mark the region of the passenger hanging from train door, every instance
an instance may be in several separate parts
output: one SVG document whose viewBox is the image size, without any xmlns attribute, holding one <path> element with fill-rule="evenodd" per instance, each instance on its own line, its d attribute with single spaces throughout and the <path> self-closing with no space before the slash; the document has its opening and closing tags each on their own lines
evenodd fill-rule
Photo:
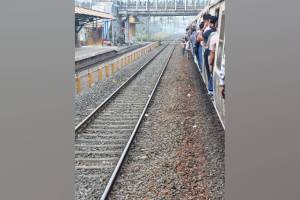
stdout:
<svg viewBox="0 0 300 200">
<path fill-rule="evenodd" d="M 203 16 L 204 27 L 203 28 L 203 33 L 209 30 L 210 29 L 210 25 L 209 24 L 211 15 L 209 13 L 205 13 Z"/>
<path fill-rule="evenodd" d="M 208 64 L 209 62 L 209 72 L 211 75 L 211 81 L 213 78 L 213 73 L 215 57 L 216 46 L 217 46 L 219 35 L 217 32 L 212 32 L 209 37 L 208 41 L 209 55 Z M 213 101 L 213 98 L 212 99 Z"/>
<path fill-rule="evenodd" d="M 219 75 L 220 73 L 220 82 L 219 86 L 221 87 L 220 89 L 222 98 L 225 99 L 225 55 L 224 53 L 222 57 L 221 69 Z"/>
<path fill-rule="evenodd" d="M 210 53 L 208 44 L 211 37 L 210 38 L 211 33 L 216 32 L 216 28 L 215 26 L 217 21 L 217 17 L 213 16 L 210 16 L 209 23 L 209 28 L 205 31 L 203 33 L 204 49 L 205 47 L 204 54 L 204 61 L 206 69 L 208 82 L 208 92 L 209 96 L 213 97 L 213 80 L 212 73 L 210 69 L 209 60 L 208 61 Z"/>
<path fill-rule="evenodd" d="M 181 42 L 182 54 L 184 57 L 186 45 L 186 41 L 185 37 L 181 39 Z"/>
<path fill-rule="evenodd" d="M 186 54 L 187 58 L 188 60 L 189 58 L 189 52 L 191 49 L 191 41 L 190 43 L 191 30 L 189 26 L 187 33 L 185 49 Z"/>
<path fill-rule="evenodd" d="M 199 49 L 200 47 L 199 54 L 199 58 L 201 58 L 200 63 L 201 61 L 201 65 L 200 70 L 202 74 L 203 68 L 203 66 L 206 66 L 205 57 L 204 58 L 205 46 L 205 42 L 207 42 L 207 38 L 205 39 L 204 40 L 203 34 L 211 29 L 209 25 L 210 16 L 212 16 L 208 13 L 205 13 L 203 16 L 203 22 L 199 25 L 202 26 L 198 28 L 200 28 L 200 34 L 198 34 L 197 39 L 200 43 Z"/>
<path fill-rule="evenodd" d="M 190 39 L 192 47 L 192 55 L 195 56 L 197 52 L 196 45 L 196 34 L 197 34 L 195 25 L 192 25 L 191 30 L 191 34 Z"/>
<path fill-rule="evenodd" d="M 202 58 L 203 58 L 202 51 L 203 53 L 202 44 L 203 39 L 202 36 L 204 26 L 204 22 L 202 21 L 199 26 L 199 31 L 196 38 L 196 45 L 198 49 L 198 52 L 197 59 L 200 72 L 201 74 L 202 72 L 202 67 L 203 63 Z"/>
</svg>

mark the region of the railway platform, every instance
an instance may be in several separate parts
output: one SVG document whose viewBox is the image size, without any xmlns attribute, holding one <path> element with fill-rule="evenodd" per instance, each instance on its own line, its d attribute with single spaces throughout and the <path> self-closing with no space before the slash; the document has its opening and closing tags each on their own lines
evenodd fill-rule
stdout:
<svg viewBox="0 0 300 200">
<path fill-rule="evenodd" d="M 108 53 L 111 53 L 115 50 L 109 49 L 110 50 L 104 50 L 99 54 L 98 58 L 88 57 L 90 58 L 84 59 L 80 64 L 76 63 L 81 67 L 76 71 L 75 69 L 76 75 L 75 79 L 76 83 L 76 90 L 77 94 L 81 94 L 86 91 L 98 82 L 105 82 L 114 80 L 118 80 L 120 73 L 128 73 L 132 68 L 136 68 L 143 59 L 147 59 L 147 54 L 154 50 L 158 45 L 158 41 L 153 43 L 145 43 L 137 44 L 130 46 L 120 48 L 109 56 Z M 85 65 L 89 62 L 92 62 L 92 64 Z M 90 50 L 94 53 L 95 51 Z"/>
<path fill-rule="evenodd" d="M 122 49 L 127 48 L 127 47 L 108 46 L 107 46 L 92 45 L 90 46 L 84 46 L 79 48 L 75 48 L 75 62 L 95 56 L 102 54 L 105 54 L 111 52 L 116 52 Z"/>
<path fill-rule="evenodd" d="M 142 47 L 150 43 L 139 43 L 131 45 L 123 46 L 102 46 L 96 45 L 88 46 L 77 48 L 75 50 L 75 72 L 78 72 L 86 69 L 97 63 L 98 64 L 102 63 L 108 60 L 112 59 L 121 55 L 129 52 Z"/>
</svg>

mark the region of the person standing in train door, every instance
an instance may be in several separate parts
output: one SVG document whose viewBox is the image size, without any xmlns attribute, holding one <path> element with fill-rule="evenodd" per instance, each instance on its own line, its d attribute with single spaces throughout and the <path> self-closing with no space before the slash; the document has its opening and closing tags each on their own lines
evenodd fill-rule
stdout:
<svg viewBox="0 0 300 200">
<path fill-rule="evenodd" d="M 209 55 L 209 73 L 210 73 L 212 78 L 211 79 L 212 83 L 213 81 L 213 72 L 214 68 L 215 54 L 216 49 L 218 41 L 219 35 L 217 32 L 212 32 L 209 37 L 208 41 Z"/>
<path fill-rule="evenodd" d="M 218 41 L 219 34 L 216 32 L 214 32 L 210 34 L 210 37 L 208 41 L 209 53 L 210 51 L 209 58 L 209 70 L 211 74 L 213 71 L 214 62 L 215 58 L 215 54 L 216 48 Z"/>
<path fill-rule="evenodd" d="M 183 57 L 185 53 L 185 51 L 186 43 L 185 38 L 182 38 L 181 42 L 182 52 Z"/>
<path fill-rule="evenodd" d="M 219 83 L 221 95 L 224 100 L 225 98 L 225 50 L 224 46 L 225 48 L 225 44 L 223 47 L 223 51 L 221 52 L 223 52 L 222 56 L 221 69 L 219 73 L 220 81 Z"/>
<path fill-rule="evenodd" d="M 197 32 L 196 31 L 196 27 L 193 25 L 191 29 L 192 34 L 191 35 L 190 39 L 192 46 L 192 50 L 191 48 L 192 52 L 192 55 L 195 56 L 197 52 L 196 45 L 196 36 Z"/>
<path fill-rule="evenodd" d="M 198 49 L 198 57 L 197 55 L 198 60 L 198 64 L 200 72 L 201 74 L 202 72 L 203 59 L 202 61 L 203 56 L 202 51 L 203 53 L 202 45 L 203 37 L 202 39 L 202 34 L 204 26 L 204 22 L 202 21 L 199 26 L 199 31 L 196 38 L 196 45 Z"/>
<path fill-rule="evenodd" d="M 211 69 L 210 71 L 209 59 L 208 58 L 210 54 L 209 47 L 208 45 L 209 41 L 208 41 L 210 37 L 211 33 L 216 32 L 216 26 L 215 26 L 217 21 L 217 17 L 213 16 L 210 16 L 209 25 L 210 28 L 203 32 L 202 37 L 203 35 L 204 49 L 205 47 L 204 54 L 204 62 L 207 74 L 208 84 L 208 93 L 211 97 L 213 94 L 213 80 L 212 73 L 210 73 Z"/>
<path fill-rule="evenodd" d="M 210 21 L 211 15 L 209 13 L 205 13 L 203 16 L 203 19 L 204 25 L 202 34 L 203 33 L 207 31 L 211 28 L 210 25 Z"/>
<path fill-rule="evenodd" d="M 208 38 L 204 39 L 203 34 L 204 36 L 204 32 L 207 33 L 209 33 L 206 31 L 210 31 L 211 27 L 210 28 L 209 22 L 211 15 L 209 13 L 205 13 L 203 16 L 203 22 L 199 25 L 201 25 L 200 30 L 200 34 L 198 34 L 197 39 L 200 43 L 199 49 L 200 47 L 201 49 L 201 51 L 199 50 L 199 58 L 201 58 L 200 63 L 201 61 L 201 65 L 200 70 L 202 74 L 203 68 L 203 66 L 207 66 L 205 64 L 205 54 L 204 56 L 205 50 L 205 43 L 207 39 Z"/>
</svg>

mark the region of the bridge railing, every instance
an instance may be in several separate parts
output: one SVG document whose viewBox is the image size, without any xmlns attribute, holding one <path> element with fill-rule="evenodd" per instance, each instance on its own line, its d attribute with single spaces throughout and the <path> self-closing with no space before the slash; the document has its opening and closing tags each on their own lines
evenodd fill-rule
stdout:
<svg viewBox="0 0 300 200">
<path fill-rule="evenodd" d="M 198 10 L 202 9 L 207 5 L 208 1 L 209 0 L 120 0 L 118 1 L 119 9 L 120 10 L 135 10 L 139 11 L 142 10 Z"/>
</svg>

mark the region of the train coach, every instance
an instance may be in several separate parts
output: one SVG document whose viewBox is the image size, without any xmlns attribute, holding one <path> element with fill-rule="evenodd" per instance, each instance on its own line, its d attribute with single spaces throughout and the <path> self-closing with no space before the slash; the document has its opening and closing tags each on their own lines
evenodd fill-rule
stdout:
<svg viewBox="0 0 300 200">
<path fill-rule="evenodd" d="M 225 68 L 225 0 L 213 0 L 201 11 L 193 22 L 197 24 L 198 28 L 204 14 L 207 13 L 218 17 L 217 28 L 218 37 L 218 42 L 216 46 L 216 49 L 213 70 L 213 86 L 214 90 L 213 99 L 213 103 L 222 124 L 225 130 L 225 96 L 224 91 L 222 95 L 222 89 L 225 88 L 224 82 Z M 202 73 L 200 72 L 203 80 L 207 87 L 208 81 L 207 76 L 207 72 L 205 67 L 203 67 Z M 197 59 L 195 55 L 194 62 L 198 65 Z M 202 62 L 202 67 L 204 64 Z M 204 61 L 204 58 L 201 60 Z"/>
</svg>

